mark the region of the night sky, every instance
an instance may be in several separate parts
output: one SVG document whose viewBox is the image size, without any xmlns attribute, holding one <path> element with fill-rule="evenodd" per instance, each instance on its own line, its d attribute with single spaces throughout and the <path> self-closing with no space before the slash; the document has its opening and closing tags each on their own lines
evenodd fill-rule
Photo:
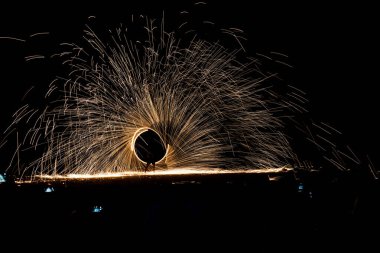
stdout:
<svg viewBox="0 0 380 253">
<path fill-rule="evenodd" d="M 160 18 L 163 10 L 168 18 L 185 9 L 195 13 L 195 19 L 213 21 L 222 27 L 234 27 L 244 29 L 247 40 L 244 44 L 248 55 L 254 57 L 256 53 L 269 54 L 273 51 L 288 55 L 287 63 L 293 66 L 293 69 L 284 68 L 281 74 L 287 82 L 307 92 L 310 100 L 310 113 L 314 119 L 329 123 L 345 134 L 345 138 L 355 151 L 370 155 L 373 161 L 378 161 L 376 147 L 379 140 L 379 124 L 375 119 L 378 113 L 379 101 L 377 97 L 379 46 L 376 29 L 380 20 L 373 6 L 348 4 L 336 5 L 322 3 L 295 5 L 277 4 L 268 2 L 264 4 L 239 0 L 226 3 L 211 1 L 206 5 L 193 6 L 193 1 L 183 1 L 173 4 L 168 1 L 145 1 L 112 2 L 80 4 L 65 1 L 61 3 L 48 4 L 4 5 L 0 11 L 0 37 L 15 37 L 24 39 L 37 32 L 50 32 L 49 36 L 33 40 L 27 43 L 1 39 L 0 44 L 1 83 L 3 92 L 0 93 L 0 113 L 1 117 L 0 126 L 3 131 L 11 121 L 12 113 L 24 103 L 20 102 L 28 88 L 35 87 L 28 96 L 35 98 L 44 93 L 48 84 L 59 72 L 59 67 L 39 60 L 26 63 L 24 57 L 36 53 L 53 53 L 57 51 L 59 42 L 74 42 L 79 40 L 89 16 L 96 16 L 95 28 L 112 28 L 130 19 L 131 14 L 146 14 L 154 18 Z M 40 105 L 36 98 L 33 102 Z"/>
<path fill-rule="evenodd" d="M 161 178 L 131 182 L 118 181 L 112 185 L 102 182 L 79 184 L 56 184 L 54 194 L 46 193 L 43 184 L 19 186 L 1 184 L 0 191 L 0 234 L 5 231 L 4 243 L 10 243 L 12 238 L 31 243 L 23 244 L 27 249 L 37 246 L 39 250 L 43 242 L 52 242 L 53 247 L 58 246 L 72 250 L 75 242 L 79 242 L 88 251 L 89 245 L 98 250 L 98 245 L 129 248 L 130 238 L 140 247 L 151 245 L 152 239 L 166 247 L 178 242 L 182 247 L 205 242 L 214 247 L 230 243 L 235 248 L 241 245 L 264 250 L 266 252 L 290 249 L 294 252 L 309 252 L 314 249 L 318 252 L 353 250 L 364 251 L 366 245 L 377 246 L 379 221 L 377 204 L 380 192 L 378 182 L 365 176 L 366 182 L 353 173 L 350 177 L 343 175 L 339 181 L 328 177 L 305 178 L 305 188 L 290 174 L 285 175 L 283 181 L 271 181 L 265 176 L 208 177 L 196 182 L 199 178 L 190 178 L 182 184 Z M 125 1 L 121 0 L 82 4 L 77 1 L 63 1 L 43 4 L 29 3 L 0 4 L 0 37 L 12 37 L 26 39 L 29 35 L 41 32 L 50 32 L 49 36 L 29 39 L 27 43 L 0 38 L 0 131 L 4 131 L 11 122 L 13 113 L 26 102 L 36 106 L 44 106 L 41 99 L 47 90 L 48 85 L 55 76 L 63 73 L 58 63 L 42 60 L 26 62 L 24 57 L 35 54 L 49 55 L 60 51 L 59 43 L 80 41 L 85 25 L 90 22 L 97 30 L 112 29 L 130 20 L 131 14 L 142 14 L 159 19 L 164 11 L 166 18 L 174 20 L 179 11 L 190 10 L 195 19 L 212 21 L 221 27 L 234 27 L 244 29 L 247 40 L 243 43 L 248 56 L 278 52 L 289 56 L 286 61 L 294 68 L 280 68 L 279 73 L 286 82 L 308 93 L 310 116 L 317 121 L 327 122 L 342 132 L 346 143 L 363 158 L 368 153 L 378 169 L 380 165 L 377 146 L 380 139 L 378 116 L 379 52 L 378 26 L 380 17 L 375 7 L 364 3 L 336 5 L 317 2 L 298 5 L 263 1 L 232 0 L 225 3 L 221 1 L 206 1 L 207 5 L 193 5 L 194 1 L 159 1 L 147 0 Z M 10 158 L 0 151 L 0 172 L 5 168 Z M 221 44 L 232 49 L 237 44 L 221 39 Z M 103 214 L 94 214 L 93 209 L 104 207 Z M 24 93 L 34 87 L 23 102 Z M 367 239 L 357 240 L 362 234 Z M 167 27 L 180 25 L 167 23 Z M 38 228 L 47 232 L 37 233 Z M 88 16 L 96 16 L 89 22 Z"/>
</svg>

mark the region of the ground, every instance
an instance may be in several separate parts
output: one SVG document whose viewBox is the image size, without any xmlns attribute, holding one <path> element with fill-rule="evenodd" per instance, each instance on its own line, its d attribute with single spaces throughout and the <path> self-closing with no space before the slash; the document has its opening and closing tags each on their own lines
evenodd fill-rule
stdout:
<svg viewBox="0 0 380 253">
<path fill-rule="evenodd" d="M 262 252 L 282 251 L 301 252 L 336 250 L 340 252 L 349 249 L 354 251 L 363 252 L 377 246 L 375 241 L 379 223 L 378 214 L 380 210 L 375 204 L 380 195 L 379 183 L 368 178 L 363 174 L 348 173 L 331 175 L 319 172 L 296 173 L 292 171 L 276 174 L 247 174 L 154 176 L 138 177 L 131 179 L 43 182 L 19 185 L 10 183 L 0 185 L 2 228 L 3 238 L 29 242 L 37 240 L 47 244 L 60 245 L 64 248 L 75 247 L 94 247 L 103 246 L 116 248 L 137 246 L 143 249 L 152 247 L 197 249 L 201 247 L 247 249 Z"/>
</svg>

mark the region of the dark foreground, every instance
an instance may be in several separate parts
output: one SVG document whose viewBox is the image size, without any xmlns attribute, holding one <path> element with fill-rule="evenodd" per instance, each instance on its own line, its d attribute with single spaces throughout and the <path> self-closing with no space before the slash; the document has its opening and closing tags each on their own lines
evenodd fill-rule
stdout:
<svg viewBox="0 0 380 253">
<path fill-rule="evenodd" d="M 339 252 L 347 250 L 351 252 L 378 252 L 380 210 L 379 206 L 380 188 L 377 181 L 366 177 L 365 173 L 335 174 L 287 172 L 282 174 L 226 175 L 217 175 L 161 177 L 142 177 L 129 180 L 119 180 L 76 182 L 45 182 L 19 185 L 12 183 L 0 184 L 0 215 L 1 247 L 11 246 L 15 250 L 19 248 L 34 250 L 76 250 L 80 248 L 87 250 L 104 248 L 108 252 L 136 252 L 136 246 L 139 250 L 154 249 L 170 249 L 182 252 L 186 250 L 225 249 L 252 252 Z M 53 192 L 45 192 L 48 186 L 52 188 Z"/>
</svg>

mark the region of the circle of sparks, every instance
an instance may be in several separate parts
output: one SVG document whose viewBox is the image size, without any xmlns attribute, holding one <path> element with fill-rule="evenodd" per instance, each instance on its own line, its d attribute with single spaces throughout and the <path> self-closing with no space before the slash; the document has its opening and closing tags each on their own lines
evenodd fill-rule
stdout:
<svg viewBox="0 0 380 253">
<path fill-rule="evenodd" d="M 168 149 L 163 142 L 162 138 L 157 132 L 152 129 L 148 128 L 142 128 L 137 131 L 132 139 L 131 149 L 133 150 L 135 155 L 141 162 L 146 163 L 161 163 L 165 158 L 167 154 Z"/>
</svg>

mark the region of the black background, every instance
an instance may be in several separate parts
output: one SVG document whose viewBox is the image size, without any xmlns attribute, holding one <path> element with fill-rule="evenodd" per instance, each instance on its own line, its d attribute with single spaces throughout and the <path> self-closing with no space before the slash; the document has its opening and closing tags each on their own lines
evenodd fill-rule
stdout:
<svg viewBox="0 0 380 253">
<path fill-rule="evenodd" d="M 161 17 L 163 9 L 168 18 L 183 10 L 189 10 L 196 19 L 213 21 L 223 27 L 235 27 L 243 29 L 248 40 L 244 44 L 248 55 L 267 54 L 279 52 L 289 56 L 287 60 L 294 68 L 284 68 L 281 74 L 291 84 L 309 93 L 311 115 L 317 120 L 328 122 L 344 133 L 347 143 L 352 144 L 354 151 L 371 155 L 371 159 L 379 166 L 377 143 L 379 139 L 379 125 L 377 121 L 379 52 L 377 35 L 380 16 L 376 12 L 376 8 L 365 3 L 334 5 L 319 2 L 303 4 L 280 4 L 266 1 L 262 3 L 237 0 L 224 3 L 220 1 L 211 1 L 206 5 L 194 7 L 193 1 L 182 1 L 178 3 L 145 0 L 141 1 L 106 1 L 99 3 L 77 3 L 68 1 L 45 3 L 14 3 L 10 5 L 2 4 L 0 11 L 0 37 L 14 37 L 25 39 L 31 34 L 39 32 L 51 32 L 46 38 L 30 40 L 26 43 L 0 38 L 0 117 L 0 129 L 4 130 L 11 121 L 11 115 L 26 101 L 21 101 L 25 93 L 31 86 L 35 87 L 29 94 L 29 103 L 42 106 L 41 94 L 45 93 L 49 83 L 60 71 L 60 67 L 40 60 L 25 62 L 25 56 L 42 53 L 46 55 L 59 51 L 59 42 L 75 42 L 79 40 L 89 16 L 96 16 L 96 28 L 112 28 L 130 20 L 130 14 L 147 14 L 153 17 Z M 124 233 L 116 232 L 123 228 L 133 238 L 140 237 L 141 231 L 149 234 L 141 234 L 145 247 L 153 239 L 163 222 L 169 230 L 158 238 L 171 241 L 165 235 L 175 235 L 176 239 L 182 239 L 181 231 L 192 237 L 194 231 L 204 241 L 211 233 L 215 233 L 215 243 L 230 242 L 230 235 L 234 235 L 233 244 L 241 242 L 240 235 L 247 243 L 252 240 L 251 234 L 259 237 L 255 241 L 268 252 L 289 249 L 299 252 L 330 249 L 332 240 L 339 251 L 353 249 L 351 245 L 357 245 L 360 253 L 367 244 L 369 249 L 376 245 L 379 210 L 377 206 L 379 187 L 367 181 L 359 181 L 354 174 L 332 183 L 324 178 L 315 177 L 309 182 L 305 178 L 305 192 L 299 193 L 294 178 L 276 183 L 256 177 L 221 178 L 220 182 L 213 177 L 200 184 L 173 185 L 171 181 L 164 185 L 159 179 L 156 183 L 143 180 L 134 187 L 122 181 L 119 185 L 74 184 L 70 186 L 57 184 L 55 194 L 45 196 L 43 185 L 3 188 L 2 197 L 7 208 L 0 207 L 0 215 L 12 225 L 2 229 L 9 237 L 27 238 L 33 235 L 41 242 L 45 237 L 34 231 L 39 228 L 49 233 L 50 237 L 61 246 L 72 247 L 67 241 L 81 241 L 86 247 L 90 244 L 96 248 L 101 241 L 109 247 L 115 234 L 121 243 L 116 244 L 124 247 Z M 99 204 L 104 205 L 104 213 L 99 216 L 91 213 L 91 207 Z M 1 156 L 1 165 L 5 165 L 9 158 Z M 361 242 L 357 242 L 360 235 L 368 238 Z M 300 246 L 302 242 L 308 244 L 306 248 Z M 36 245 L 36 240 L 25 246 Z M 81 238 L 88 234 L 88 241 Z M 275 241 L 266 235 L 274 235 Z M 207 224 L 214 229 L 207 230 Z M 227 47 L 235 45 L 228 42 Z"/>
<path fill-rule="evenodd" d="M 57 51 L 59 42 L 74 42 L 80 40 L 84 26 L 89 22 L 88 16 L 96 16 L 96 27 L 111 28 L 130 20 L 131 14 L 146 14 L 154 18 L 160 18 L 163 10 L 169 18 L 183 10 L 189 10 L 195 18 L 213 21 L 221 27 L 235 27 L 243 29 L 248 40 L 243 42 L 248 54 L 254 57 L 256 53 L 269 54 L 273 51 L 289 55 L 287 61 L 294 69 L 285 69 L 283 74 L 289 83 L 307 92 L 310 100 L 310 110 L 315 119 L 328 122 L 345 134 L 348 143 L 352 145 L 354 151 L 370 155 L 372 160 L 377 161 L 377 144 L 379 140 L 379 125 L 377 121 L 378 95 L 377 88 L 378 84 L 379 52 L 376 24 L 380 23 L 374 7 L 363 3 L 359 5 L 346 3 L 333 5 L 319 2 L 303 4 L 281 4 L 270 2 L 262 3 L 238 0 L 224 3 L 217 1 L 208 1 L 207 5 L 194 5 L 194 1 L 182 1 L 176 4 L 169 1 L 108 1 L 97 3 L 78 3 L 67 1 L 56 3 L 16 3 L 2 6 L 0 13 L 0 37 L 9 36 L 25 39 L 31 34 L 39 32 L 51 32 L 46 38 L 30 40 L 26 43 L 4 39 L 0 39 L 0 71 L 1 75 L 0 112 L 1 117 L 0 126 L 3 131 L 10 122 L 13 112 L 23 104 L 22 99 L 25 93 L 31 86 L 35 87 L 29 95 L 38 104 L 37 93 L 42 94 L 59 69 L 42 61 L 26 62 L 24 57 L 36 53 L 52 53 Z"/>
</svg>

